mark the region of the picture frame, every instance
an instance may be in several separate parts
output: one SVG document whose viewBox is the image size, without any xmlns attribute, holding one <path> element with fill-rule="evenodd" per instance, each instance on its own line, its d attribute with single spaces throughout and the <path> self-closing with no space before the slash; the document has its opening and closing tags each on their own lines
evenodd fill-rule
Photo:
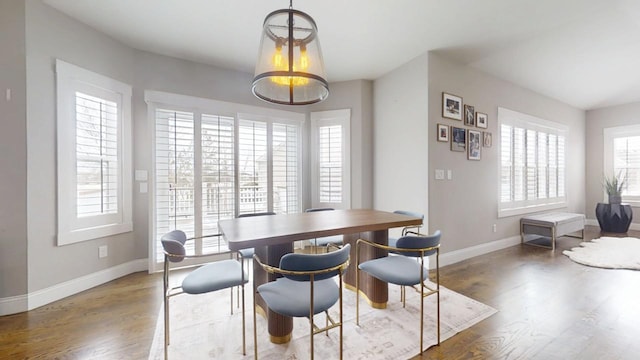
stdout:
<svg viewBox="0 0 640 360">
<path fill-rule="evenodd" d="M 466 129 L 457 127 L 451 126 L 451 151 L 464 152 L 466 148 Z"/>
<path fill-rule="evenodd" d="M 488 148 L 492 146 L 492 133 L 490 132 L 483 132 L 483 147 L 484 147 Z"/>
<path fill-rule="evenodd" d="M 488 118 L 487 114 L 479 112 L 476 112 L 476 126 L 479 128 L 488 128 Z"/>
<path fill-rule="evenodd" d="M 468 126 L 474 126 L 475 124 L 475 111 L 474 106 L 465 104 L 464 107 L 464 124 Z"/>
<path fill-rule="evenodd" d="M 470 160 L 480 160 L 481 158 L 482 137 L 482 133 L 480 131 L 472 130 L 468 130 L 467 143 L 467 158 Z"/>
<path fill-rule="evenodd" d="M 458 96 L 444 92 L 442 94 L 442 117 L 457 120 L 462 120 L 462 97 Z"/>
<path fill-rule="evenodd" d="M 449 126 L 444 124 L 437 124 L 437 141 L 444 142 L 448 142 L 449 140 Z"/>
</svg>

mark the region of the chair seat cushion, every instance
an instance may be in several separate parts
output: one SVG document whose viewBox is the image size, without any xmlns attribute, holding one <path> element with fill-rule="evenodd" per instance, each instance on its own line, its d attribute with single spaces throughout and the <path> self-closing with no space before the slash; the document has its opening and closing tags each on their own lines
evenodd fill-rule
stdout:
<svg viewBox="0 0 640 360">
<path fill-rule="evenodd" d="M 296 281 L 286 278 L 279 278 L 275 281 L 258 286 L 257 290 L 260 294 L 270 309 L 282 315 L 294 317 L 309 317 L 310 303 L 310 282 L 302 281 Z M 334 279 L 326 279 L 324 280 L 314 281 L 314 315 L 329 309 L 339 300 L 339 288 Z"/>
<path fill-rule="evenodd" d="M 420 283 L 420 263 L 416 259 L 403 256 L 389 256 L 364 262 L 359 265 L 359 269 L 370 274 L 374 277 L 385 282 L 400 285 L 404 285 L 408 286 L 415 285 Z M 428 280 L 428 270 L 422 267 L 423 275 L 423 280 Z"/>
<path fill-rule="evenodd" d="M 236 286 L 242 285 L 248 282 L 248 277 L 246 272 L 243 277 L 241 265 L 237 260 L 224 260 L 205 265 L 193 271 L 186 276 L 182 283 L 182 288 L 185 293 L 192 294 L 198 294 L 205 293 Z"/>
</svg>

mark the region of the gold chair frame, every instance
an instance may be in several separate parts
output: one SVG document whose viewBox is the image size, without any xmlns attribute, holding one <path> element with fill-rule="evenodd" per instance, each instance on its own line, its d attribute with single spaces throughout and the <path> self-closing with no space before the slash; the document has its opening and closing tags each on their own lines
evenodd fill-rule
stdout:
<svg viewBox="0 0 640 360">
<path fill-rule="evenodd" d="M 228 251 L 215 253 L 197 254 L 172 254 L 163 249 L 164 257 L 163 285 L 164 293 L 164 358 L 168 359 L 168 346 L 170 343 L 170 337 L 169 333 L 170 327 L 170 322 L 169 299 L 174 296 L 183 294 L 182 286 L 178 286 L 170 287 L 169 280 L 169 274 L 171 270 L 169 258 L 174 257 L 185 259 L 191 259 L 208 257 L 220 255 L 230 255 L 230 259 L 240 256 L 234 251 Z M 241 292 L 242 312 L 242 327 L 243 355 L 246 355 L 246 334 L 245 307 L 245 290 L 243 283 Z M 230 294 L 231 298 L 230 305 L 230 314 L 233 315 L 233 287 L 230 287 Z M 186 241 L 215 236 L 220 236 L 216 234 L 207 236 L 187 238 Z M 244 261 L 239 261 L 241 265 L 242 276 L 244 281 Z M 197 265 L 188 265 L 180 268 L 184 268 L 202 266 L 203 264 Z"/>
<path fill-rule="evenodd" d="M 360 292 L 359 288 L 360 278 L 360 254 L 361 244 L 389 251 L 413 253 L 420 253 L 420 267 L 424 269 L 424 261 L 425 253 L 435 250 L 436 262 L 436 288 L 434 289 L 426 285 L 424 281 L 429 279 L 424 279 L 424 272 L 420 270 L 420 289 L 416 288 L 417 284 L 411 287 L 421 295 L 420 318 L 420 354 L 424 351 L 423 347 L 424 317 L 424 298 L 433 294 L 437 294 L 437 345 L 440 345 L 440 294 L 439 271 L 439 252 L 440 244 L 431 247 L 421 248 L 399 248 L 376 243 L 363 239 L 356 240 L 356 325 L 360 326 L 359 321 L 359 304 Z M 406 304 L 406 293 L 405 286 L 401 286 L 401 299 L 404 308 Z M 403 236 L 406 234 L 412 234 L 416 236 L 429 236 L 409 231 L 403 231 Z"/>
<path fill-rule="evenodd" d="M 286 270 L 263 263 L 260 259 L 257 254 L 254 254 L 254 259 L 257 265 L 261 267 L 266 272 L 270 274 L 310 276 L 310 292 L 309 320 L 310 324 L 310 359 L 314 360 L 314 340 L 313 336 L 324 331 L 328 337 L 328 330 L 338 327 L 340 328 L 340 360 L 343 356 L 343 280 L 342 282 L 343 273 L 348 267 L 350 262 L 350 258 L 338 265 L 324 269 L 312 271 L 296 271 Z M 336 321 L 330 317 L 328 310 L 325 310 L 326 322 L 324 328 L 319 328 L 313 321 L 314 316 L 313 312 L 314 306 L 314 276 L 328 273 L 338 271 L 339 281 L 339 321 Z M 257 287 L 254 281 L 253 290 L 253 303 L 254 309 L 253 313 L 254 323 L 254 358 L 258 360 L 257 332 L 256 321 L 256 299 Z"/>
</svg>

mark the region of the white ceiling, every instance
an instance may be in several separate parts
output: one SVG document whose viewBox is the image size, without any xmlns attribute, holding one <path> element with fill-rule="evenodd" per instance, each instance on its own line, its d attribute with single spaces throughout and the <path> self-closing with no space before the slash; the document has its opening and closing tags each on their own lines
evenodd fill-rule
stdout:
<svg viewBox="0 0 640 360">
<path fill-rule="evenodd" d="M 329 82 L 359 79 L 375 79 L 431 49 L 446 57 L 582 109 L 589 109 L 640 101 L 640 1 L 633 0 L 299 0 L 294 0 L 292 7 L 310 14 L 317 23 Z M 287 0 L 43 0 L 49 5 L 135 48 L 249 73 L 253 73 L 264 17 L 272 11 L 290 6 Z"/>
</svg>

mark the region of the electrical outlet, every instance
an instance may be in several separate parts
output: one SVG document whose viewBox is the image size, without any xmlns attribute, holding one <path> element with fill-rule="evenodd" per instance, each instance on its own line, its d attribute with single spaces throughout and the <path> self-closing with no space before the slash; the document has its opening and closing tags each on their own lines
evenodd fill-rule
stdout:
<svg viewBox="0 0 640 360">
<path fill-rule="evenodd" d="M 495 234 L 497 231 L 497 224 L 493 224 L 492 226 L 492 230 Z"/>
<path fill-rule="evenodd" d="M 99 258 L 104 258 L 108 256 L 108 246 L 106 245 L 102 245 L 104 246 L 99 246 Z"/>
</svg>

